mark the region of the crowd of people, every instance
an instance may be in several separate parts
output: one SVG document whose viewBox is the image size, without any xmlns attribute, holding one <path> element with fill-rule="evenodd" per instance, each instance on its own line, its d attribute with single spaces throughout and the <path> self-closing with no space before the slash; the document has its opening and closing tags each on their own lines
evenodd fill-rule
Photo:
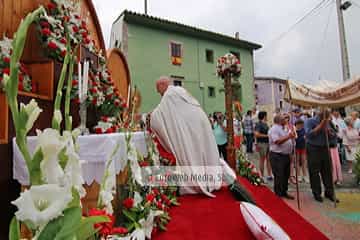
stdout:
<svg viewBox="0 0 360 240">
<path fill-rule="evenodd" d="M 259 155 L 259 168 L 261 176 L 265 182 L 274 180 L 274 193 L 281 197 L 293 199 L 287 192 L 289 182 L 295 184 L 299 182 L 310 183 L 315 200 L 322 202 L 322 183 L 325 187 L 324 196 L 332 201 L 338 201 L 334 194 L 334 185 L 343 185 L 342 167 L 351 175 L 352 168 L 360 142 L 360 121 L 358 112 L 353 112 L 347 117 L 341 115 L 339 109 L 315 111 L 311 114 L 298 108 L 290 112 L 284 113 L 277 111 L 273 114 L 273 122 L 270 127 L 268 123 L 269 116 L 267 112 L 250 110 L 243 116 L 234 117 L 235 148 L 240 148 L 242 142 L 247 153 L 252 153 L 256 151 Z M 216 112 L 209 117 L 217 143 L 220 156 L 226 160 L 227 137 L 225 116 L 220 112 Z M 298 178 L 296 178 L 296 170 Z"/>
</svg>

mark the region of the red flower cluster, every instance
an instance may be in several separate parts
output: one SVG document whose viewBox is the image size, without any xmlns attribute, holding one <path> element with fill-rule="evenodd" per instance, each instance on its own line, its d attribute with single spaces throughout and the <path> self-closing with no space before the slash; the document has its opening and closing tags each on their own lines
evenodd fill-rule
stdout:
<svg viewBox="0 0 360 240">
<path fill-rule="evenodd" d="M 131 209 L 134 205 L 134 199 L 132 198 L 128 198 L 123 201 L 123 206 L 128 209 Z"/>
<path fill-rule="evenodd" d="M 103 210 L 95 209 L 91 209 L 89 212 L 89 216 L 106 216 L 110 219 L 109 220 L 108 222 L 105 222 L 94 224 L 94 227 L 95 229 L 99 229 L 99 232 L 101 236 L 106 237 L 109 235 L 124 235 L 128 233 L 128 229 L 123 227 L 114 227 L 114 224 L 115 220 L 113 215 L 108 214 Z"/>
</svg>

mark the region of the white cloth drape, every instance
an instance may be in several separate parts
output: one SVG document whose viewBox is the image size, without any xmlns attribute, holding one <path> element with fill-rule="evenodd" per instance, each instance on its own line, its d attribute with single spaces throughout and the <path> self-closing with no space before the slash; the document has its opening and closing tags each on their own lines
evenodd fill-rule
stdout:
<svg viewBox="0 0 360 240">
<path fill-rule="evenodd" d="M 169 86 L 161 100 L 160 104 L 155 108 L 151 115 L 151 127 L 166 150 L 173 153 L 176 158 L 178 166 L 189 166 L 193 172 L 196 166 L 196 174 L 214 174 L 214 176 L 222 175 L 222 172 L 215 173 L 209 171 L 213 171 L 215 166 L 221 167 L 218 150 L 208 117 L 201 108 L 197 100 L 190 95 L 185 89 L 181 87 Z M 198 186 L 185 186 L 180 189 L 182 194 L 190 194 L 203 193 L 209 196 L 214 196 L 211 192 L 221 187 L 221 182 L 217 181 L 213 185 L 206 182 L 198 182 Z"/>
<path fill-rule="evenodd" d="M 116 172 L 117 173 L 124 169 L 127 159 L 127 155 L 125 139 L 125 133 L 115 133 L 113 134 L 91 135 L 83 136 L 79 136 L 78 141 L 80 149 L 79 156 L 82 163 L 82 172 L 85 183 L 89 185 L 94 181 L 101 183 L 107 159 L 109 159 L 115 148 L 117 143 L 120 143 L 120 146 L 115 154 L 113 158 Z M 17 146 L 15 139 L 13 139 L 13 178 L 23 185 L 29 185 L 29 177 L 25 162 Z M 139 152 L 145 156 L 147 155 L 147 147 L 144 132 L 136 132 L 132 134 L 132 141 Z M 31 153 L 33 154 L 37 145 L 37 136 L 32 137 L 28 137 L 28 145 Z"/>
</svg>

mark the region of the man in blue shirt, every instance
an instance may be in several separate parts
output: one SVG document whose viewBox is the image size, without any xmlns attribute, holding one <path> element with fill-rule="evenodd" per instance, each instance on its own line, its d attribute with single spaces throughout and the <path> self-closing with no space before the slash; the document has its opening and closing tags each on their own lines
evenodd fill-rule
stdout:
<svg viewBox="0 0 360 240">
<path fill-rule="evenodd" d="M 311 187 L 315 200 L 322 202 L 323 200 L 321 193 L 321 184 L 320 175 L 322 180 L 325 187 L 325 197 L 333 201 L 338 201 L 335 197 L 334 192 L 334 188 L 332 180 L 331 161 L 329 147 L 329 139 L 337 135 L 330 126 L 329 123 L 330 119 L 330 115 L 329 111 L 325 111 L 319 112 L 316 116 L 305 121 L 306 142 L 306 146 L 308 161 L 308 167 Z"/>
</svg>

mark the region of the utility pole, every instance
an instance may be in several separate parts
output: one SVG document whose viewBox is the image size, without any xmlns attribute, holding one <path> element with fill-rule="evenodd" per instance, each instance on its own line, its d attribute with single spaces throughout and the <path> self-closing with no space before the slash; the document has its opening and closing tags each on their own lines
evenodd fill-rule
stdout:
<svg viewBox="0 0 360 240">
<path fill-rule="evenodd" d="M 147 0 L 144 0 L 144 5 L 145 15 L 148 15 L 147 6 Z"/>
<path fill-rule="evenodd" d="M 343 81 L 350 79 L 350 71 L 348 53 L 346 40 L 344 23 L 343 12 L 344 11 L 351 6 L 351 2 L 347 1 L 343 4 L 342 5 L 342 0 L 336 0 L 336 4 L 338 20 L 339 33 L 340 39 L 341 57 L 342 61 L 342 65 Z"/>
</svg>

